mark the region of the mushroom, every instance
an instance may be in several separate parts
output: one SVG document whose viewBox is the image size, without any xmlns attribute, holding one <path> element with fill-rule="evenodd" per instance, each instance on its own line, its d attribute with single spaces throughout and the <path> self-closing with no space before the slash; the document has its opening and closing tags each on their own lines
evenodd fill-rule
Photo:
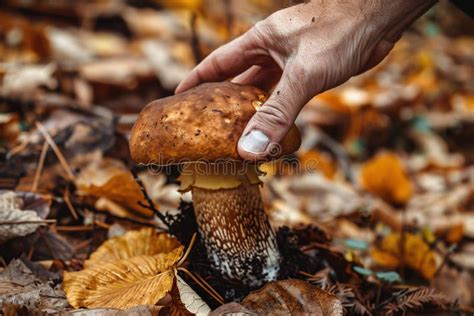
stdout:
<svg viewBox="0 0 474 316">
<path fill-rule="evenodd" d="M 257 286 L 266 281 L 274 280 L 278 273 L 281 259 L 275 234 L 265 213 L 259 188 L 261 184 L 257 165 L 243 162 L 237 151 L 237 143 L 247 123 L 255 112 L 262 106 L 268 96 L 257 87 L 240 85 L 228 82 L 203 84 L 181 94 L 157 100 L 147 105 L 140 114 L 132 130 L 129 143 L 132 158 L 138 163 L 165 165 L 179 163 L 185 163 L 179 179 L 182 192 L 191 190 L 196 218 L 200 234 L 206 247 L 208 257 L 212 265 L 224 278 L 238 281 L 249 286 Z M 294 152 L 300 147 L 301 139 L 298 129 L 293 125 L 282 142 L 279 153 L 280 156 Z"/>
</svg>

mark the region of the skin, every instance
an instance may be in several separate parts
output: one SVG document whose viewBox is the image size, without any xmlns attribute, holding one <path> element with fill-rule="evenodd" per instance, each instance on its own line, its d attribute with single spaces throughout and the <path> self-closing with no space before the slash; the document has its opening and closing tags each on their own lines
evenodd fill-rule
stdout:
<svg viewBox="0 0 474 316">
<path fill-rule="evenodd" d="M 275 149 L 286 134 L 304 105 L 314 96 L 343 83 L 352 77 L 370 69 L 382 61 L 400 38 L 404 30 L 414 21 L 437 2 L 429 0 L 313 0 L 278 11 L 261 21 L 241 36 L 214 51 L 197 66 L 191 72 L 176 89 L 177 94 L 205 82 L 221 81 L 233 78 L 233 82 L 255 85 L 267 90 L 274 88 L 268 100 L 252 118 L 244 130 L 238 149 L 239 155 L 245 160 L 261 160 L 269 156 Z M 269 138 L 268 144 L 263 150 L 248 152 L 242 146 L 243 139 L 255 130 L 263 133 Z"/>
</svg>

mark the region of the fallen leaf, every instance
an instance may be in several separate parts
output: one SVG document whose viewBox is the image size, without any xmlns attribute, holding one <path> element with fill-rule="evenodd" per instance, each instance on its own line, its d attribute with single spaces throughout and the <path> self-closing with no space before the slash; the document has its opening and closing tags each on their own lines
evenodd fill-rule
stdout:
<svg viewBox="0 0 474 316">
<path fill-rule="evenodd" d="M 300 160 L 303 170 L 308 170 L 306 171 L 311 172 L 317 171 L 323 174 L 327 179 L 333 179 L 335 174 L 337 170 L 336 166 L 330 157 L 326 154 L 322 152 L 315 150 L 310 150 L 303 153 L 299 156 Z"/>
<path fill-rule="evenodd" d="M 27 310 L 29 314 L 33 314 L 37 315 L 41 314 L 56 313 L 61 310 L 65 310 L 68 305 L 63 292 L 55 286 L 53 282 L 45 281 L 40 280 L 20 259 L 13 259 L 10 263 L 4 270 L 0 272 L 0 306 L 11 304 L 13 309 L 22 308 Z"/>
<path fill-rule="evenodd" d="M 65 272 L 63 285 L 69 303 L 75 308 L 84 307 L 92 308 L 103 307 L 125 309 L 140 305 L 154 305 L 170 291 L 173 285 L 174 277 L 173 267 L 181 257 L 184 248 L 180 247 L 169 253 L 162 253 L 152 256 L 138 256 L 93 266 L 88 269 L 77 272 Z"/>
<path fill-rule="evenodd" d="M 412 185 L 404 169 L 400 159 L 398 156 L 392 153 L 381 153 L 374 158 L 366 162 L 362 167 L 360 178 L 362 186 L 364 189 L 380 197 L 389 203 L 400 204 L 404 204 L 411 198 L 413 191 Z"/>
<path fill-rule="evenodd" d="M 401 255 L 400 239 L 401 237 L 399 233 L 393 233 L 384 237 L 380 245 L 377 247 L 371 250 L 371 256 L 376 263 L 390 269 L 395 269 L 399 267 L 402 262 L 407 266 L 417 271 L 426 279 L 431 279 L 434 275 L 437 269 L 437 258 L 426 243 L 420 236 L 410 233 L 406 233 L 404 236 L 403 260 L 400 260 Z"/>
<path fill-rule="evenodd" d="M 139 205 L 138 202 L 146 204 L 141 191 L 133 176 L 127 168 L 120 161 L 111 159 L 104 159 L 100 161 L 92 163 L 82 170 L 76 181 L 76 185 L 83 191 L 90 195 L 98 197 L 105 197 L 143 216 L 150 217 L 153 215 L 152 211 Z"/>
<path fill-rule="evenodd" d="M 184 309 L 189 315 L 205 316 L 209 315 L 211 311 L 210 307 L 206 304 L 203 300 L 183 279 L 176 274 L 176 290 L 173 296 L 178 296 L 173 298 L 173 304 L 171 307 L 171 311 L 174 315 L 173 310 L 178 309 L 180 313 L 184 313 L 178 308 Z M 180 306 L 178 307 L 178 302 L 175 301 L 179 301 Z"/>
<path fill-rule="evenodd" d="M 76 308 L 81 307 L 95 308 L 102 307 L 124 309 L 139 305 L 146 305 L 155 304 L 171 290 L 174 282 L 174 274 L 173 267 L 181 257 L 183 248 L 176 239 L 164 233 L 158 233 L 152 228 L 143 228 L 106 241 L 98 248 L 84 264 L 85 269 L 78 272 L 65 272 L 64 279 L 64 287 L 69 303 Z"/>
<path fill-rule="evenodd" d="M 163 306 L 159 306 L 151 305 L 147 306 L 141 305 L 129 309 L 123 310 L 108 308 L 86 309 L 81 309 L 67 312 L 71 315 L 88 316 L 124 316 L 131 315 L 150 316 L 167 315 L 166 310 Z"/>
<path fill-rule="evenodd" d="M 23 206 L 23 199 L 14 192 L 12 191 L 5 191 L 0 194 L 0 243 L 4 242 L 10 239 L 21 236 L 25 236 L 36 231 L 36 229 L 45 224 L 42 218 L 40 218 L 36 212 L 32 210 L 22 210 Z"/>
<path fill-rule="evenodd" d="M 241 303 L 232 303 L 224 305 L 213 311 L 212 315 L 218 315 L 238 313 L 261 315 L 317 315 L 330 316 L 343 315 L 343 308 L 339 299 L 335 296 L 323 290 L 304 281 L 295 279 L 288 279 L 269 283 L 260 290 L 253 292 L 243 299 Z"/>
<path fill-rule="evenodd" d="M 162 253 L 168 253 L 180 247 L 180 243 L 174 238 L 164 233 L 157 233 L 154 228 L 144 228 L 142 229 L 128 232 L 121 236 L 109 239 L 102 244 L 95 252 L 91 254 L 90 259 L 84 263 L 84 267 L 88 268 L 108 262 L 131 258 L 136 256 L 147 255 L 151 256 Z"/>
<path fill-rule="evenodd" d="M 57 87 L 57 81 L 52 77 L 57 67 L 53 64 L 49 64 L 47 65 L 26 65 L 22 66 L 16 65 L 8 68 L 7 72 L 4 76 L 0 91 L 4 95 L 15 97 L 27 95 L 33 95 L 38 92 L 39 86 L 46 86 L 51 89 Z"/>
</svg>

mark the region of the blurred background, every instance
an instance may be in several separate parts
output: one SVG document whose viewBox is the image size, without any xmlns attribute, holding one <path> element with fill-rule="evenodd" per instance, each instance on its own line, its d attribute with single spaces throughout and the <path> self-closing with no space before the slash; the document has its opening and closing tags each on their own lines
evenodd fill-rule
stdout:
<svg viewBox="0 0 474 316">
<path fill-rule="evenodd" d="M 46 217 L 57 219 L 47 238 L 0 245 L 4 263 L 28 250 L 31 261 L 82 260 L 104 240 L 127 229 L 153 221 L 151 212 L 135 203 L 143 198 L 128 170 L 133 167 L 128 151 L 127 136 L 141 108 L 150 101 L 173 94 L 174 88 L 199 61 L 217 47 L 242 33 L 272 12 L 295 3 L 290 1 L 244 0 L 115 0 L 79 1 L 57 0 L 3 0 L 0 4 L 0 189 L 34 193 L 38 199 L 49 200 L 50 206 Z M 355 266 L 366 267 L 360 273 L 375 278 L 373 271 L 392 272 L 396 282 L 429 285 L 443 292 L 467 309 L 474 306 L 474 21 L 447 1 L 441 1 L 411 27 L 386 59 L 374 69 L 314 98 L 303 110 L 297 121 L 304 138 L 301 149 L 289 159 L 302 166 L 309 161 L 318 161 L 311 171 L 278 162 L 264 165 L 264 200 L 273 225 L 288 226 L 314 225 L 327 234 L 329 244 Z M 164 210 L 177 210 L 180 201 L 173 167 L 151 173 L 144 170 L 137 170 L 152 199 Z"/>
</svg>

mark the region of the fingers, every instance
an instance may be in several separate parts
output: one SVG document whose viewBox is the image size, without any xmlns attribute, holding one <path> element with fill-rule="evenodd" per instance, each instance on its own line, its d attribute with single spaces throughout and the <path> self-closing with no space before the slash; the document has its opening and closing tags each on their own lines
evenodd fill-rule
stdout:
<svg viewBox="0 0 474 316">
<path fill-rule="evenodd" d="M 279 144 L 286 135 L 300 111 L 312 95 L 312 89 L 308 89 L 308 86 L 302 85 L 305 75 L 299 76 L 303 72 L 287 67 L 289 70 L 284 72 L 281 79 L 275 88 L 272 94 L 262 107 L 257 111 L 247 125 L 239 141 L 238 148 L 239 155 L 244 159 L 254 161 L 264 159 L 277 153 L 279 149 Z M 297 66 L 301 69 L 304 66 Z"/>
<path fill-rule="evenodd" d="M 250 31 L 214 51 L 192 70 L 188 77 L 181 82 L 176 89 L 174 93 L 179 93 L 202 83 L 207 82 L 222 81 L 239 74 L 258 62 L 259 49 L 256 46 L 252 33 Z"/>
<path fill-rule="evenodd" d="M 280 79 L 282 74 L 282 70 L 274 63 L 273 65 L 263 66 L 253 66 L 243 73 L 234 78 L 231 82 L 247 85 L 251 85 L 256 86 L 266 91 L 270 91 L 277 83 Z"/>
</svg>

